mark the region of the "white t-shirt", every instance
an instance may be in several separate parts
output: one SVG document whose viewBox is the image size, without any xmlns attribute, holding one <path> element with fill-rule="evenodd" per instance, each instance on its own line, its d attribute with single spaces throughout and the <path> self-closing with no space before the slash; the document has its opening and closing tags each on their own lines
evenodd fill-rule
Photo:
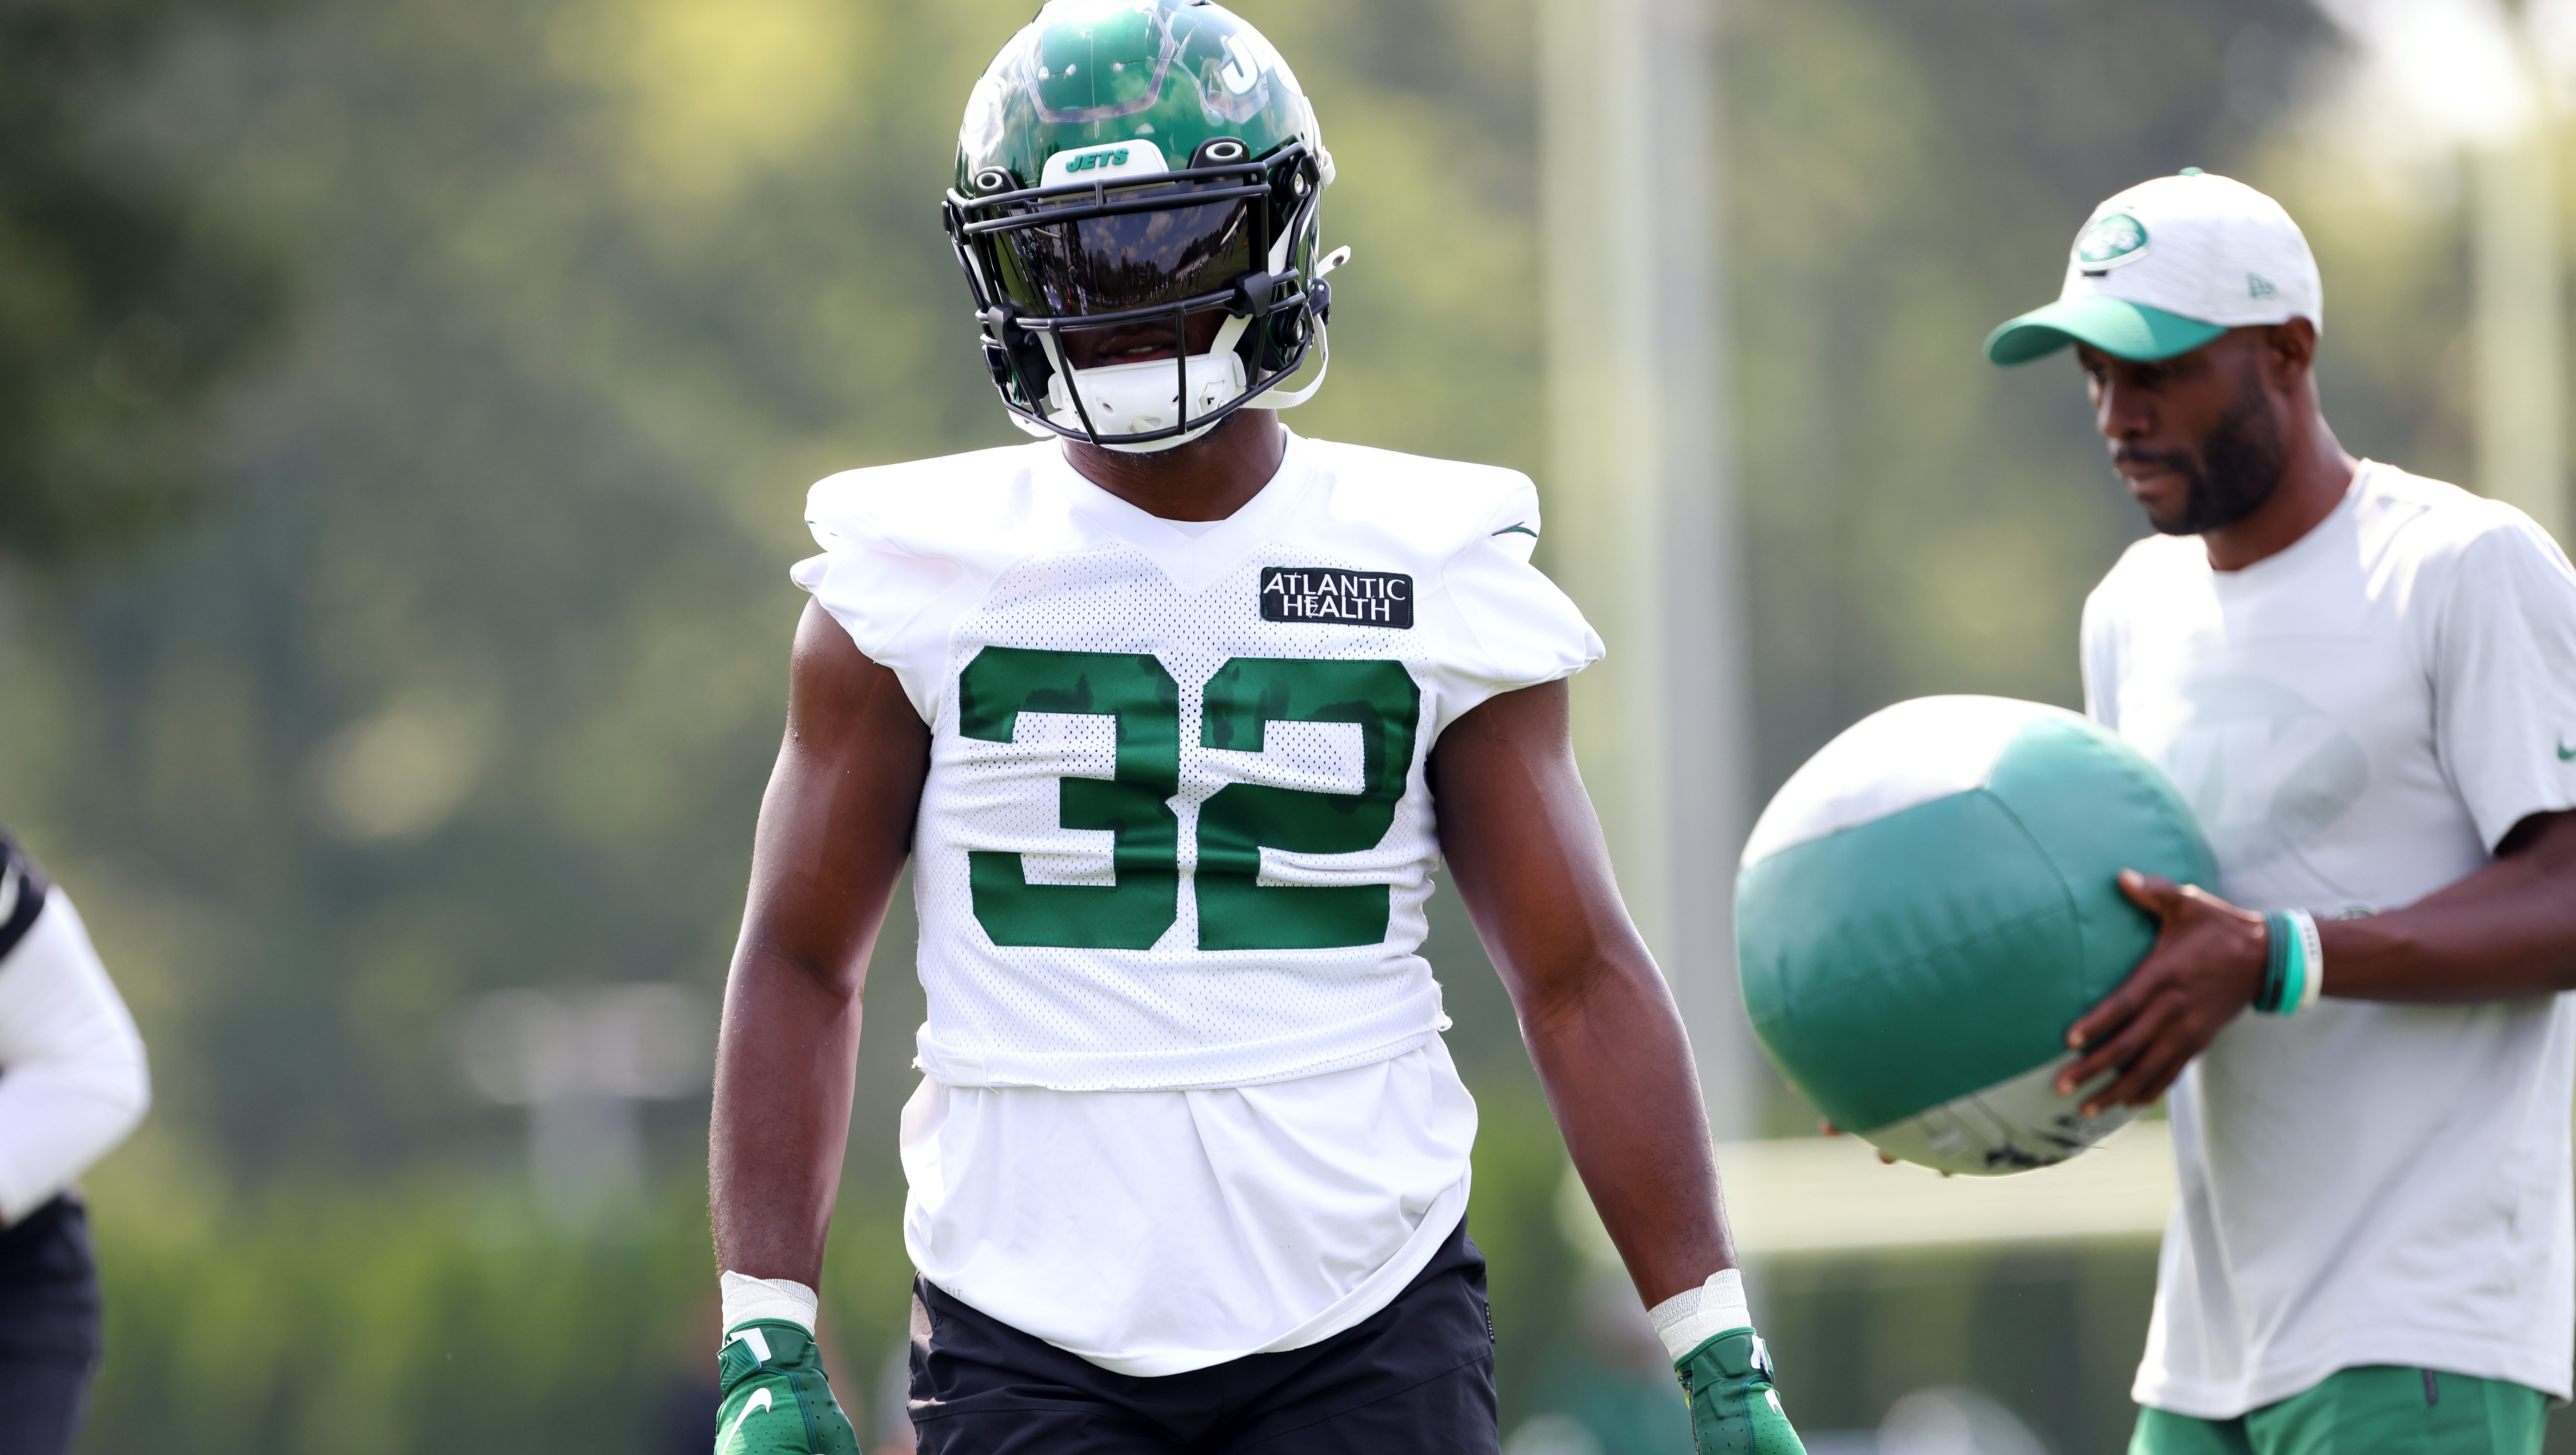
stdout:
<svg viewBox="0 0 2576 1455">
<path fill-rule="evenodd" d="M 2154 537 L 2135 543 L 2094 592 L 2083 616 L 2083 663 L 2089 711 L 2163 768 L 2193 805 L 2217 855 L 2220 895 L 2251 910 L 2306 909 L 2322 917 L 2402 908 L 2485 867 L 2497 842 L 2526 816 L 2576 807 L 2576 575 L 2551 539 L 2512 508 L 2372 462 L 2333 513 L 2290 548 L 2238 572 L 2213 571 L 2197 537 Z M 2576 1197 L 2571 1197 L 2570 1106 L 2576 1011 L 2564 996 L 2413 1006 L 2330 999 L 2290 1020 L 2244 1014 L 2225 1028 L 2169 1095 L 2181 1195 L 2164 1242 L 2146 1352 L 2132 1394 L 2142 1404 L 2202 1418 L 2230 1418 L 2297 1393 L 2348 1366 L 2406 1364 L 2516 1382 L 2567 1398 L 2576 1318 Z"/>
<path fill-rule="evenodd" d="M 989 1315 L 1123 1374 L 1163 1375 L 1327 1338 L 1383 1307 L 1454 1228 L 1464 1208 L 1474 1109 L 1439 1043 L 1440 990 L 1419 950 L 1438 847 L 1424 765 L 1440 730 L 1491 695 L 1569 676 L 1601 652 L 1579 612 L 1527 561 L 1539 527 L 1534 489 L 1517 473 L 1291 438 L 1280 473 L 1236 514 L 1202 531 L 1175 528 L 1083 480 L 1052 442 L 835 476 L 815 486 L 807 513 L 823 552 L 793 573 L 871 658 L 894 670 L 934 735 L 913 853 L 928 1018 L 916 1041 L 926 1080 L 904 1116 L 908 1249 L 926 1279 Z"/>
</svg>

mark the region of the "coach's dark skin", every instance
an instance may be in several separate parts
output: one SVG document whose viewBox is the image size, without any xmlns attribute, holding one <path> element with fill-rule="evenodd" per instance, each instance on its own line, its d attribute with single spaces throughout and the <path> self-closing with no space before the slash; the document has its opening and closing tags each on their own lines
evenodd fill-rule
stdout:
<svg viewBox="0 0 2576 1455">
<path fill-rule="evenodd" d="M 1617 892 L 1605 844 L 1571 752 L 1566 685 L 1560 682 L 1496 696 L 1459 719 L 1439 739 L 1428 763 L 1445 865 L 1512 997 L 1525 1040 L 1576 1165 L 1641 1295 L 1652 1306 L 1734 1265 L 1694 1066 L 1676 1007 Z M 711 1142 L 714 1236 L 724 1269 L 817 1286 L 845 1147 L 869 954 L 906 857 L 929 764 L 930 734 L 890 670 L 864 657 L 829 614 L 809 603 L 794 645 L 787 733 L 759 814 L 747 916 L 729 977 L 717 1065 Z M 1177 520 L 1221 520 L 1255 496 L 1278 470 L 1285 443 L 1273 412 L 1243 411 L 1208 437 L 1160 455 L 1126 455 L 1073 444 L 1068 455 L 1086 477 L 1150 513 Z"/>
<path fill-rule="evenodd" d="M 2215 570 L 2241 570 L 2294 544 L 2337 508 L 2358 465 L 2338 444 L 2319 407 L 2312 371 L 2318 335 L 2306 319 L 2283 324 L 2237 328 L 2198 350 L 2167 360 L 2141 364 L 2078 345 L 2096 414 L 2116 469 L 2160 532 L 2200 535 Z M 2492 865 L 2409 907 L 2358 919 L 2319 921 L 2327 996 L 2428 1004 L 2514 998 L 2576 989 L 2576 811 L 2527 817 L 2504 836 Z M 2086 1053 L 2057 1080 L 2062 1095 L 2115 1068 L 2117 1076 L 2086 1103 L 2087 1114 L 2115 1104 L 2150 1104 L 2258 993 L 2268 964 L 2265 920 L 2198 888 L 2127 870 L 2122 890 L 2162 921 L 2157 945 L 2123 985 L 2068 1031 L 2068 1046 Z"/>
</svg>

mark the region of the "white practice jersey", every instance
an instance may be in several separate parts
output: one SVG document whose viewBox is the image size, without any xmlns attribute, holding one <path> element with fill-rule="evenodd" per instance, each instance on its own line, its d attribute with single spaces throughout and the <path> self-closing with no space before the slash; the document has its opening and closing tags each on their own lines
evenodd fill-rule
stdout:
<svg viewBox="0 0 2576 1455">
<path fill-rule="evenodd" d="M 2340 507 L 2291 547 L 2238 572 L 2212 571 L 2198 538 L 2152 538 L 2136 543 L 2092 595 L 2084 617 L 2084 666 L 2090 712 L 2164 769 L 2193 806 L 2216 852 L 2220 895 L 2253 910 L 2306 909 L 2321 918 L 2402 908 L 2487 866 L 2496 843 L 2526 816 L 2576 807 L 2576 576 L 2551 540 L 2516 510 L 2380 464 L 2365 464 Z M 2232 1418 L 2361 1364 L 2414 1365 L 2516 1382 L 2566 1398 L 2576 1313 L 2576 1197 L 2570 1197 L 2570 1103 L 2576 1010 L 2564 996 L 2442 1005 L 2326 1000 L 2293 1018 L 2240 1015 L 2186 1071 L 2169 1098 L 2181 1198 L 2165 1239 L 2147 1348 L 2133 1394 L 2143 1404 L 2205 1418 Z"/>
<path fill-rule="evenodd" d="M 1418 953 L 1439 849 L 1424 763 L 1441 730 L 1492 695 L 1569 676 L 1601 653 L 1577 609 L 1528 562 L 1539 528 L 1535 489 L 1518 473 L 1291 438 L 1279 475 L 1227 521 L 1181 530 L 1089 484 L 1051 442 L 832 476 L 813 489 L 807 515 L 823 551 L 794 572 L 869 657 L 894 671 L 934 736 L 913 854 L 928 1019 L 916 1039 L 926 1085 L 907 1114 L 908 1244 L 924 1275 L 974 1307 L 1112 1368 L 1158 1374 L 1326 1337 L 1384 1305 L 1462 1212 L 1473 1108 L 1434 1042 L 1446 1023 L 1431 968 Z M 1110 1167 L 1170 1170 L 1170 1197 L 1126 1184 L 1168 1221 L 1112 1235 L 1073 1205 L 1030 1235 L 1027 1189 L 1087 1187 Z M 1399 1095 L 1440 1155 L 1317 1165 L 1315 1143 L 1358 1136 Z M 1165 1093 L 1172 1113 L 1122 1112 L 1059 1093 Z M 1420 1074 L 1329 1079 L 1422 1053 Z"/>
</svg>

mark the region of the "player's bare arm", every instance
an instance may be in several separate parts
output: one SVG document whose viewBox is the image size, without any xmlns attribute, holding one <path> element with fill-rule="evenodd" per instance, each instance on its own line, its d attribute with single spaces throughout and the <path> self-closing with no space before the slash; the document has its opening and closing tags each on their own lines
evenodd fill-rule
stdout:
<svg viewBox="0 0 2576 1455">
<path fill-rule="evenodd" d="M 1522 1033 L 1580 1175 L 1643 1300 L 1652 1307 L 1735 1265 L 1690 1049 L 1672 996 L 1620 900 L 1595 814 L 1574 763 L 1565 682 L 1500 694 L 1464 716 L 1444 734 L 1429 760 L 1444 860 L 1515 1006 Z"/>
<path fill-rule="evenodd" d="M 1561 680 L 1497 695 L 1461 717 L 1437 742 L 1425 766 L 1437 808 L 1442 858 L 1514 1003 L 1522 1033 L 1578 1173 L 1668 1347 L 1690 1401 L 1697 1449 L 1800 1450 L 1772 1388 L 1770 1363 L 1744 1305 L 1690 1047 L 1667 986 L 1627 914 L 1572 748 L 1566 683 Z"/>
<path fill-rule="evenodd" d="M 2492 865 L 2410 907 L 2364 917 L 2320 922 L 2325 995 L 2358 1000 L 2447 1003 L 2546 995 L 2576 988 L 2576 811 L 2527 817 L 2506 836 Z M 2265 976 L 2270 948 L 2266 917 L 2236 907 L 2202 889 L 2133 873 L 2122 887 L 2162 923 L 2157 948 L 2124 985 L 2070 1031 L 2070 1045 L 2091 1052 L 2070 1067 L 2060 1084 L 2070 1088 L 2116 1066 L 2123 1074 L 2099 1094 L 2098 1104 L 2147 1103 L 2157 1099 L 2225 1024 L 2252 1002 Z"/>
<path fill-rule="evenodd" d="M 846 1139 L 867 962 L 906 856 L 928 762 L 928 732 L 892 672 L 862 656 L 846 633 L 818 606 L 808 605 L 795 642 L 787 732 L 760 810 L 745 923 L 728 979 L 718 1054 L 710 1145 L 713 1229 L 722 1267 L 745 1275 L 817 1286 Z"/>
</svg>

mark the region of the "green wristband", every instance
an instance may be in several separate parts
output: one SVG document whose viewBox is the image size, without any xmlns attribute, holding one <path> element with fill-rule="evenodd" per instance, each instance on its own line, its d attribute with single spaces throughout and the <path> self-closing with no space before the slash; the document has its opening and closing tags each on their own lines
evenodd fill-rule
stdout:
<svg viewBox="0 0 2576 1455">
<path fill-rule="evenodd" d="M 2252 1003 L 2253 1010 L 2267 1014 L 2279 1014 L 2287 990 L 2291 958 L 2294 953 L 2295 932 L 2285 914 L 2275 912 L 2265 915 L 2268 947 L 2267 967 L 2263 981 Z"/>
<path fill-rule="evenodd" d="M 2265 916 L 2270 953 L 2264 988 L 2254 1004 L 2257 1011 L 2285 1018 L 2314 1002 L 2311 986 L 2322 970 L 2310 948 L 2315 933 L 2312 922 L 2301 912 L 2272 912 Z"/>
</svg>

